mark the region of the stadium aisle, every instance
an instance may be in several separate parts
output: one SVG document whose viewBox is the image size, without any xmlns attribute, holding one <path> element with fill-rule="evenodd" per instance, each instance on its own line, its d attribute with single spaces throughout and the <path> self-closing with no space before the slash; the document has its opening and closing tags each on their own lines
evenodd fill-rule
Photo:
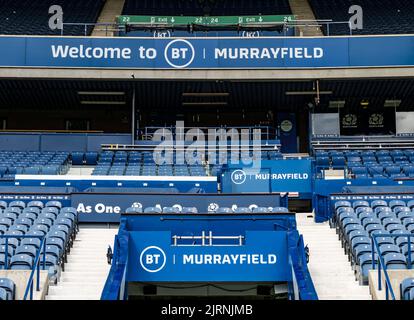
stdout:
<svg viewBox="0 0 414 320">
<path fill-rule="evenodd" d="M 368 286 L 360 286 L 358 282 L 355 278 L 354 273 L 341 245 L 335 230 L 330 228 L 328 222 L 315 224 L 313 215 L 309 213 L 299 213 L 296 215 L 298 231 L 303 235 L 305 245 L 308 245 L 310 252 L 310 260 L 308 266 L 317 293 L 320 300 L 371 300 Z"/>
<path fill-rule="evenodd" d="M 118 230 L 118 226 L 109 228 L 105 224 L 105 227 L 93 227 L 80 225 L 80 230 L 68 257 L 68 262 L 65 266 L 65 270 L 61 275 L 58 285 L 49 287 L 49 293 L 46 297 L 47 300 L 99 300 L 109 271 L 110 267 L 107 263 L 106 256 L 108 245 L 113 247 L 114 237 Z"/>
</svg>

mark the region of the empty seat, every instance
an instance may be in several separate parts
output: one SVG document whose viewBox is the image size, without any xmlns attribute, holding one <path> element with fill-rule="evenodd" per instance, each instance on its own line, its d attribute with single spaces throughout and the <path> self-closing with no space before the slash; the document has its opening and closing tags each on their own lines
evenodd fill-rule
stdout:
<svg viewBox="0 0 414 320">
<path fill-rule="evenodd" d="M 414 287 L 414 278 L 406 278 L 408 279 L 404 279 L 400 285 L 400 295 L 402 300 L 410 300 L 414 299 L 414 297 L 411 297 L 410 294 L 410 289 L 411 291 Z"/>
<path fill-rule="evenodd" d="M 7 300 L 14 300 L 15 298 L 15 284 L 11 279 L 5 278 L 0 278 L 0 288 L 6 291 L 7 296 Z"/>
<path fill-rule="evenodd" d="M 384 262 L 387 268 L 390 269 L 406 269 L 407 267 L 406 259 L 404 255 L 400 253 L 390 253 L 384 255 Z"/>
<path fill-rule="evenodd" d="M 31 270 L 33 266 L 33 259 L 30 255 L 24 254 L 20 254 L 22 255 L 15 255 L 11 258 L 10 265 L 10 269 L 15 270 Z"/>
</svg>

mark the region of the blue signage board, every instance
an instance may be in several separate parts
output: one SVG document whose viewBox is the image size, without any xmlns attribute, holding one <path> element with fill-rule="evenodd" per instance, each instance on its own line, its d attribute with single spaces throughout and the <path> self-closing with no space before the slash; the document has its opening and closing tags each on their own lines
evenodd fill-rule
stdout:
<svg viewBox="0 0 414 320">
<path fill-rule="evenodd" d="M 254 170 L 248 167 L 233 166 L 229 166 L 228 170 L 223 173 L 222 178 L 222 184 L 223 192 L 234 193 L 259 192 L 285 192 L 312 193 L 312 159 L 286 159 L 284 160 L 276 160 L 262 161 L 260 169 Z"/>
<path fill-rule="evenodd" d="M 88 193 L 72 193 L 71 198 L 71 205 L 76 208 L 79 214 L 79 220 L 82 222 L 119 222 L 121 214 L 125 212 L 128 207 L 135 206 L 144 208 L 149 207 L 160 207 L 161 209 L 165 206 L 169 207 L 173 206 L 192 207 L 196 207 L 199 213 L 209 213 L 213 212 L 220 207 L 228 207 L 233 208 L 238 206 L 243 207 L 256 206 L 273 207 L 284 206 L 279 195 L 280 194 L 264 195 L 252 195 L 248 197 L 242 195 L 196 194 L 156 194 L 134 193 Z"/>
<path fill-rule="evenodd" d="M 0 66 L 7 67 L 120 68 L 155 69 L 218 69 L 222 68 L 235 69 L 303 68 L 367 67 L 402 66 L 414 66 L 414 36 L 388 36 L 314 37 L 310 38 L 290 37 L 234 38 L 124 38 L 67 37 L 2 36 L 0 40 L 0 47 L 8 49 L 0 51 Z"/>
<path fill-rule="evenodd" d="M 287 233 L 282 231 L 245 231 L 245 242 L 241 245 L 211 245 L 207 246 L 177 245 L 172 245 L 172 235 L 170 231 L 131 231 L 129 236 L 128 263 L 126 277 L 127 282 L 230 282 L 277 282 L 292 281 L 291 270 L 288 259 Z"/>
</svg>

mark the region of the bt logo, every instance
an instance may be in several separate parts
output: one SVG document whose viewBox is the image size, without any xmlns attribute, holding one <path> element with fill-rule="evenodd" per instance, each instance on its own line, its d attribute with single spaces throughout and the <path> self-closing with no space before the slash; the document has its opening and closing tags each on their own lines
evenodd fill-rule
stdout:
<svg viewBox="0 0 414 320">
<path fill-rule="evenodd" d="M 238 170 L 233 171 L 231 175 L 231 179 L 234 184 L 243 184 L 245 182 L 246 178 L 246 173 L 242 170 L 238 169 Z"/>
<path fill-rule="evenodd" d="M 169 65 L 175 68 L 184 68 L 188 66 L 193 62 L 195 55 L 195 51 L 193 45 L 189 41 L 182 39 L 175 39 L 167 44 L 164 51 L 164 55 L 166 60 Z"/>
<path fill-rule="evenodd" d="M 143 269 L 148 272 L 153 273 L 159 272 L 159 271 L 163 269 L 166 263 L 166 256 L 164 251 L 160 248 L 156 246 L 151 246 L 147 247 L 141 252 L 140 257 L 140 264 Z"/>
</svg>

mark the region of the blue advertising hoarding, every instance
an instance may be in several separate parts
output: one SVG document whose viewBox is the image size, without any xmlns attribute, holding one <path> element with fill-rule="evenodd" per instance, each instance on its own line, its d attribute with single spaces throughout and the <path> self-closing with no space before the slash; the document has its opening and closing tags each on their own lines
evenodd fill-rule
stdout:
<svg viewBox="0 0 414 320">
<path fill-rule="evenodd" d="M 312 192 L 312 159 L 286 159 L 282 160 L 261 161 L 261 168 L 255 170 L 251 168 L 232 165 L 222 174 L 222 188 L 223 192 L 230 193 L 263 192 L 292 192 L 310 195 Z"/>
<path fill-rule="evenodd" d="M 172 245 L 172 235 L 170 231 L 132 231 L 129 233 L 128 266 L 126 276 L 126 281 L 131 282 L 135 281 L 144 282 L 194 282 L 198 281 L 219 282 L 280 282 L 292 280 L 291 271 L 289 265 L 287 247 L 287 233 L 282 231 L 245 231 L 245 243 L 241 245 L 195 246 L 189 245 Z"/>
<path fill-rule="evenodd" d="M 0 51 L 0 67 L 11 67 L 120 68 L 155 69 L 208 69 L 232 68 L 241 69 L 300 68 L 371 67 L 398 66 L 414 66 L 414 36 L 389 36 L 317 37 L 308 38 L 290 37 L 236 38 L 120 38 L 70 37 L 53 37 L 1 36 L 0 47 L 8 49 Z"/>
<path fill-rule="evenodd" d="M 76 208 L 79 214 L 79 220 L 82 222 L 119 222 L 120 217 L 128 207 L 135 206 L 144 208 L 149 207 L 160 207 L 161 209 L 166 206 L 196 207 L 199 213 L 210 213 L 214 211 L 219 207 L 228 207 L 233 208 L 238 206 L 242 207 L 257 206 L 272 207 L 285 206 L 279 194 L 265 195 L 260 195 L 256 194 L 248 197 L 240 195 L 200 194 L 166 194 L 124 193 L 102 193 L 98 192 L 94 193 L 72 193 L 71 198 L 71 205 Z"/>
</svg>

